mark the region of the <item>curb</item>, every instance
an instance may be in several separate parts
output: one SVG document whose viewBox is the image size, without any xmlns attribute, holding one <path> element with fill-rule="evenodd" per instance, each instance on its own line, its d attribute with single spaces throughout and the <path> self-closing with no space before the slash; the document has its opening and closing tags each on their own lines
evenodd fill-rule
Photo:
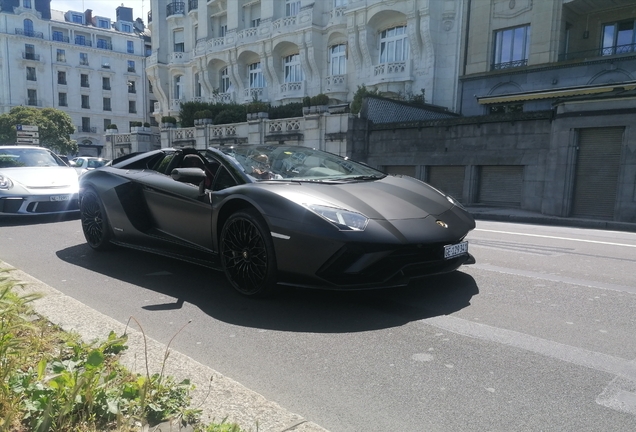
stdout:
<svg viewBox="0 0 636 432">
<path fill-rule="evenodd" d="M 9 274 L 18 281 L 26 283 L 23 287 L 16 287 L 15 291 L 21 294 L 39 293 L 44 296 L 32 303 L 34 311 L 66 331 L 78 333 L 85 342 L 101 341 L 106 340 L 110 331 L 120 334 L 128 333 L 127 348 L 119 361 L 133 373 L 146 374 L 146 364 L 150 374 L 161 372 L 164 363 L 164 374 L 172 376 L 178 381 L 188 378 L 196 388 L 191 392 L 192 402 L 191 406 L 202 410 L 201 420 L 206 423 L 226 421 L 238 423 L 243 430 L 263 432 L 328 432 L 327 430 L 287 410 L 237 382 L 153 339 L 144 336 L 142 332 L 136 329 L 134 321 L 127 327 L 123 324 L 103 314 L 64 294 L 52 287 L 0 260 L 0 268 L 10 270 Z M 166 430 L 184 432 L 188 429 L 176 429 L 168 424 L 165 429 L 162 425 L 149 429 L 155 431 Z"/>
<path fill-rule="evenodd" d="M 502 214 L 474 211 L 468 209 L 469 213 L 477 220 L 505 222 L 535 224 L 554 226 L 594 229 L 632 232 L 636 232 L 636 224 L 632 223 L 598 220 L 567 218 L 553 217 L 540 215 Z"/>
</svg>

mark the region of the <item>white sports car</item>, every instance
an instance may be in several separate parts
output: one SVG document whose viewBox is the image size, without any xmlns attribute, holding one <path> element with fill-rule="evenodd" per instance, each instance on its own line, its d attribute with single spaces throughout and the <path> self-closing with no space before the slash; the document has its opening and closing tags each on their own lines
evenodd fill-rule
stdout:
<svg viewBox="0 0 636 432">
<path fill-rule="evenodd" d="M 69 213 L 79 211 L 78 196 L 79 189 L 78 176 L 74 168 L 68 166 L 56 155 L 51 151 L 43 147 L 15 145 L 17 146 L 0 146 L 0 215 L 24 215 Z"/>
</svg>

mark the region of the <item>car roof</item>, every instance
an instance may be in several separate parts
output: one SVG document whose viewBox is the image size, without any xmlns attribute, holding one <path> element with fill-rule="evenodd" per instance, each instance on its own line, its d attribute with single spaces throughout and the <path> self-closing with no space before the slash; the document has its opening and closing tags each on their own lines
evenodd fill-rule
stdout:
<svg viewBox="0 0 636 432">
<path fill-rule="evenodd" d="M 0 149 L 41 149 L 49 151 L 51 151 L 47 148 L 39 146 L 19 145 L 3 145 L 5 146 L 0 146 Z"/>
</svg>

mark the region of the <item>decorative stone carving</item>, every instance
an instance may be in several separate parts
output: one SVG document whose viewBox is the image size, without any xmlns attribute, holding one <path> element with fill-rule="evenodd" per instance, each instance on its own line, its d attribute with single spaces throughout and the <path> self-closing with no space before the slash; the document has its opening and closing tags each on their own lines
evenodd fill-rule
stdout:
<svg viewBox="0 0 636 432">
<path fill-rule="evenodd" d="M 510 18 L 518 16 L 522 14 L 531 10 L 533 5 L 533 0 L 495 0 L 493 11 L 493 18 Z"/>
</svg>

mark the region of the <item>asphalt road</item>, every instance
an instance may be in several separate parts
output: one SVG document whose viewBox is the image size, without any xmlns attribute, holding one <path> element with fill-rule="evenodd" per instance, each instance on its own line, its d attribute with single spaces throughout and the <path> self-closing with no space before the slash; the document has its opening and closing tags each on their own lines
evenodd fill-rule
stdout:
<svg viewBox="0 0 636 432">
<path fill-rule="evenodd" d="M 630 233 L 479 221 L 468 240 L 478 263 L 455 273 L 423 280 L 405 289 L 349 293 L 289 290 L 269 300 L 248 300 L 233 292 L 221 273 L 128 249 L 96 254 L 85 245 L 78 220 L 4 219 L 0 221 L 0 258 L 83 303 L 124 323 L 134 315 L 148 335 L 166 344 L 188 320 L 193 320 L 172 342 L 172 347 L 333 432 L 440 431 L 636 431 L 636 234 Z"/>
</svg>

